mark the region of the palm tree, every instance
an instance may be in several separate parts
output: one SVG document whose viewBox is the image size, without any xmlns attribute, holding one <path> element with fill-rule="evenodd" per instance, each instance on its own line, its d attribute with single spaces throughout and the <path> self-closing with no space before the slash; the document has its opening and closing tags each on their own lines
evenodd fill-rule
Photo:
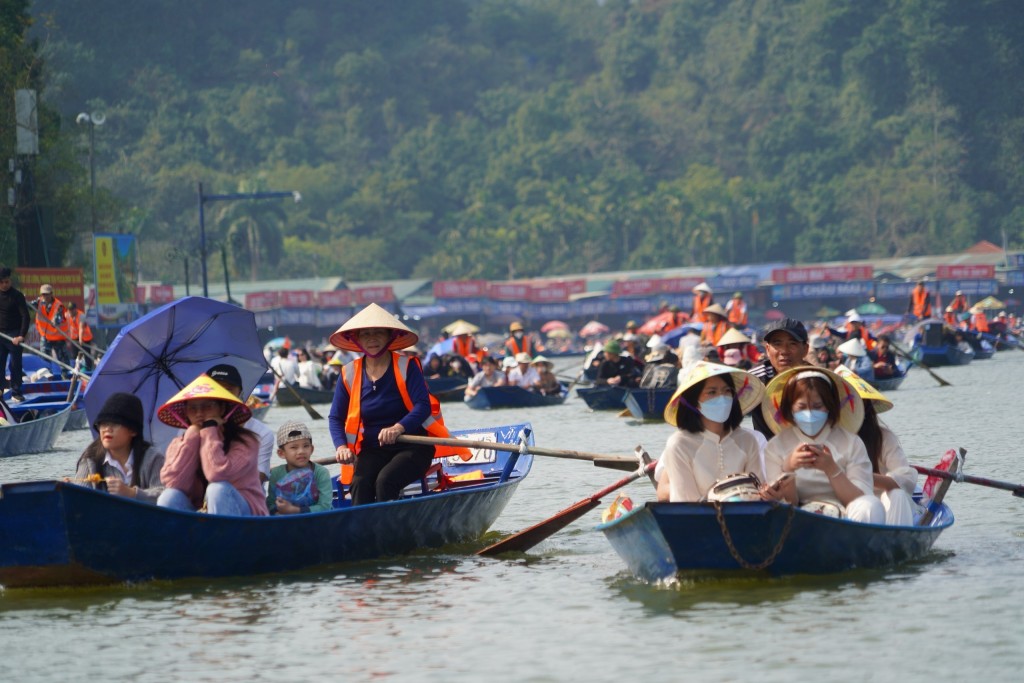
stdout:
<svg viewBox="0 0 1024 683">
<path fill-rule="evenodd" d="M 254 282 L 258 279 L 260 262 L 264 259 L 272 265 L 276 265 L 280 260 L 283 247 L 282 227 L 287 219 L 283 210 L 277 203 L 264 201 L 239 201 L 226 203 L 218 215 L 218 219 L 227 222 L 226 239 L 231 248 L 236 270 L 240 269 L 238 264 L 248 259 L 250 280 Z M 262 179 L 250 181 L 240 181 L 237 192 L 246 194 L 264 191 Z"/>
</svg>

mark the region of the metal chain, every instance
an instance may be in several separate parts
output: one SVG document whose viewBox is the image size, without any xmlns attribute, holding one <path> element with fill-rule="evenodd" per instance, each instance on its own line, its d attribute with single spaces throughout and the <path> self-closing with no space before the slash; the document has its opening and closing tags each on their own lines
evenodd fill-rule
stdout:
<svg viewBox="0 0 1024 683">
<path fill-rule="evenodd" d="M 732 556 L 742 568 L 750 570 L 761 570 L 771 565 L 781 551 L 789 535 L 796 508 L 790 504 L 787 520 L 778 542 L 773 550 L 763 562 L 756 564 L 749 563 L 740 555 L 734 544 L 727 526 L 722 509 L 722 503 L 714 500 L 713 504 L 716 511 L 716 515 L 723 537 Z"/>
</svg>

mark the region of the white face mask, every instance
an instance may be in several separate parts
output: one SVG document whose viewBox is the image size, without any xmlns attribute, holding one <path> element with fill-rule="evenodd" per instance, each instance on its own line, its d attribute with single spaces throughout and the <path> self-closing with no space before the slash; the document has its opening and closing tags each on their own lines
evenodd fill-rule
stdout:
<svg viewBox="0 0 1024 683">
<path fill-rule="evenodd" d="M 731 413 L 734 400 L 732 396 L 720 396 L 699 403 L 699 411 L 704 417 L 713 422 L 720 423 L 725 423 L 728 419 Z"/>
<path fill-rule="evenodd" d="M 828 412 L 819 410 L 802 410 L 793 413 L 794 420 L 798 428 L 806 435 L 813 438 L 819 434 L 823 429 L 828 418 Z"/>
</svg>

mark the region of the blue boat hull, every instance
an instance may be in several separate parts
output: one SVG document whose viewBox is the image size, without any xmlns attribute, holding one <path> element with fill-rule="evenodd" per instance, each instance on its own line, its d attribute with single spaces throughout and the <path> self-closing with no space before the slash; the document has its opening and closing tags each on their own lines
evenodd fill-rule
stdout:
<svg viewBox="0 0 1024 683">
<path fill-rule="evenodd" d="M 660 421 L 664 419 L 664 411 L 676 388 L 634 388 L 629 390 L 633 398 L 642 411 L 645 420 L 656 420 Z"/>
<path fill-rule="evenodd" d="M 514 386 L 504 386 L 502 387 L 483 387 L 472 397 L 465 401 L 469 408 L 480 410 L 539 407 L 564 404 L 566 395 L 564 391 L 560 394 L 547 396 Z"/>
<path fill-rule="evenodd" d="M 486 479 L 453 484 L 449 490 L 426 493 L 390 502 L 355 507 L 347 506 L 320 513 L 266 517 L 230 517 L 169 510 L 64 482 L 48 481 L 0 485 L 0 584 L 8 587 L 87 584 L 193 577 L 224 577 L 288 571 L 396 555 L 478 539 L 498 517 L 531 467 L 533 456 L 485 451 L 491 463 L 444 463 L 446 473 L 457 474 L 480 470 Z M 484 432 L 502 441 L 514 441 L 523 424 Z M 468 438 L 481 438 L 479 430 Z"/>
<path fill-rule="evenodd" d="M 724 503 L 722 520 L 741 563 L 731 551 L 713 505 L 706 503 L 648 503 L 617 519 L 598 527 L 637 578 L 653 582 L 670 578 L 681 572 L 741 572 L 762 571 L 775 575 L 834 573 L 856 568 L 882 568 L 919 558 L 927 553 L 943 530 L 953 524 L 953 514 L 942 504 L 931 525 L 924 527 L 901 527 L 861 524 L 766 502 Z M 754 569 L 767 560 L 777 548 L 779 552 L 766 567 Z"/>
<path fill-rule="evenodd" d="M 936 346 L 915 346 L 910 353 L 914 361 L 932 367 L 962 365 L 970 363 L 974 358 L 974 354 L 966 352 L 952 345 Z"/>
<path fill-rule="evenodd" d="M 576 391 L 578 396 L 583 399 L 591 410 L 622 410 L 624 405 L 623 400 L 627 390 L 624 388 L 612 386 L 599 386 L 587 388 L 577 387 Z"/>
<path fill-rule="evenodd" d="M 64 408 L 55 413 L 24 422 L 0 426 L 0 457 L 12 456 L 44 452 L 51 450 L 67 422 L 71 413 L 71 404 L 64 404 Z"/>
</svg>

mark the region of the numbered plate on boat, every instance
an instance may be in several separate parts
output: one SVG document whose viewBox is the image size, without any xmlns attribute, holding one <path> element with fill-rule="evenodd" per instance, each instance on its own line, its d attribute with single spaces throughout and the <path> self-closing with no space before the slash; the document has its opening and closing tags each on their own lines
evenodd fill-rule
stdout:
<svg viewBox="0 0 1024 683">
<path fill-rule="evenodd" d="M 453 456 L 445 458 L 446 464 L 453 465 L 462 465 L 487 464 L 496 462 L 497 458 L 497 453 L 492 449 L 469 448 L 472 455 L 470 460 L 466 461 L 457 456 Z M 493 432 L 485 432 L 477 434 L 461 434 L 456 438 L 473 441 L 498 442 Z"/>
</svg>

